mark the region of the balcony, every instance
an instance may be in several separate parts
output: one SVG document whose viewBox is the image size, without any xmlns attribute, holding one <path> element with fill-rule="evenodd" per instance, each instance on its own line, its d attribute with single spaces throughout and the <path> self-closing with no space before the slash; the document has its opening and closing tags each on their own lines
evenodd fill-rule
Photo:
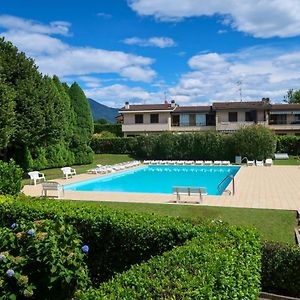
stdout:
<svg viewBox="0 0 300 300">
<path fill-rule="evenodd" d="M 155 123 L 151 124 L 123 124 L 122 127 L 122 131 L 125 132 L 157 132 L 166 131 L 170 130 L 170 125 L 167 123 Z"/>
<path fill-rule="evenodd" d="M 269 125 L 269 128 L 276 131 L 277 130 L 300 130 L 300 123 L 281 124 L 274 124 L 274 123 Z"/>
<path fill-rule="evenodd" d="M 171 131 L 178 132 L 193 132 L 202 131 L 215 130 L 216 128 L 215 126 L 199 125 L 193 125 L 183 124 L 179 126 L 177 125 L 172 125 L 171 127 Z"/>
<path fill-rule="evenodd" d="M 253 122 L 239 121 L 241 122 L 221 122 L 217 123 L 216 128 L 217 131 L 229 132 L 238 130 L 239 129 L 246 126 L 257 125 L 267 126 L 267 122 L 263 121 L 255 122 L 257 123 Z"/>
</svg>

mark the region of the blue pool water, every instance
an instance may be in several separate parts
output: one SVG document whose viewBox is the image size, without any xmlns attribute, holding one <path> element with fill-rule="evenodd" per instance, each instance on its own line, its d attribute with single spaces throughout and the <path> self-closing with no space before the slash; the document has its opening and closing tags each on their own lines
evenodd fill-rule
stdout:
<svg viewBox="0 0 300 300">
<path fill-rule="evenodd" d="M 218 186 L 221 181 L 225 179 L 228 174 L 233 176 L 238 172 L 239 167 L 232 166 L 228 167 L 218 166 L 147 166 L 136 169 L 125 171 L 120 173 L 112 174 L 76 183 L 66 185 L 64 190 L 83 191 L 96 191 L 119 192 L 155 193 L 159 193 L 172 194 L 172 187 L 177 186 L 202 187 L 206 187 L 209 195 L 220 195 L 231 181 L 231 178 L 226 179 L 218 191 Z"/>
</svg>

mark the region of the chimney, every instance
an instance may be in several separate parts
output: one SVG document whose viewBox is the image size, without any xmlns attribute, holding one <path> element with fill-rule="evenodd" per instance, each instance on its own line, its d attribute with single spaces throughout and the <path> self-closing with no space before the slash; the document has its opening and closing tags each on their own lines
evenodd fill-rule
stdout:
<svg viewBox="0 0 300 300">
<path fill-rule="evenodd" d="M 263 102 L 267 104 L 271 103 L 270 102 L 270 98 L 262 98 L 262 102 Z"/>
<path fill-rule="evenodd" d="M 125 109 L 130 109 L 130 105 L 128 101 L 126 101 L 125 104 Z"/>
<path fill-rule="evenodd" d="M 175 100 L 171 100 L 171 108 L 175 108 L 176 106 Z"/>
</svg>

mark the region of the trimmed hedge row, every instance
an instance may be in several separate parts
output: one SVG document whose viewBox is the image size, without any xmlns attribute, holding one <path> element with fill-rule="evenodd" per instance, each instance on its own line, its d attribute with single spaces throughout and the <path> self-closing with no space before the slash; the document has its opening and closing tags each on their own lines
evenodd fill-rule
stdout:
<svg viewBox="0 0 300 300">
<path fill-rule="evenodd" d="M 195 160 L 199 159 L 204 160 L 229 160 L 233 161 L 236 155 L 246 156 L 249 159 L 264 159 L 269 157 L 273 157 L 276 143 L 273 133 L 267 128 L 260 126 L 248 126 L 239 130 L 232 134 L 224 134 L 212 131 L 201 133 L 191 133 L 179 134 L 165 133 L 157 135 L 141 135 L 134 138 L 128 138 L 104 139 L 98 136 L 93 137 L 91 145 L 95 153 L 108 153 L 131 154 L 140 159 L 191 159 Z"/>
<path fill-rule="evenodd" d="M 267 243 L 263 245 L 263 251 L 262 262 L 263 266 L 262 273 L 262 289 L 267 292 L 294 297 L 300 297 L 300 250 L 299 246 L 293 246 L 277 243 Z"/>
<path fill-rule="evenodd" d="M 22 196 L 20 199 L 9 203 L 0 205 L 0 226 L 8 226 L 21 218 L 31 221 L 38 219 L 51 219 L 55 217 L 61 217 L 76 228 L 81 236 L 84 243 L 90 245 L 90 250 L 87 263 L 92 277 L 92 281 L 96 284 L 108 279 L 116 272 L 121 272 L 127 269 L 132 265 L 148 259 L 152 256 L 161 254 L 177 245 L 181 245 L 186 241 L 197 235 L 197 228 L 187 221 L 180 220 L 172 217 L 163 217 L 147 214 L 136 214 L 123 211 L 117 211 L 99 206 L 91 208 L 85 207 L 79 203 L 73 202 L 46 200 L 37 200 L 26 198 L 26 201 L 22 201 Z"/>
<path fill-rule="evenodd" d="M 162 255 L 154 258 L 147 262 L 133 267 L 125 273 L 116 275 L 111 281 L 102 284 L 98 289 L 91 289 L 78 295 L 78 299 L 88 300 L 101 299 L 122 299 L 126 300 L 137 299 L 222 299 L 226 300 L 241 299 L 257 299 L 260 289 L 260 271 L 261 265 L 260 245 L 256 233 L 251 230 L 244 230 L 223 226 L 205 227 L 199 231 L 199 236 L 186 244 Z"/>
<path fill-rule="evenodd" d="M 91 146 L 94 152 L 98 154 L 103 154 L 101 153 L 110 154 L 131 154 L 136 145 L 136 139 L 134 138 L 105 138 L 101 138 L 101 136 L 95 135 L 93 135 L 91 142 Z"/>
<path fill-rule="evenodd" d="M 100 133 L 104 131 L 113 133 L 114 134 L 119 137 L 123 137 L 122 126 L 121 124 L 101 124 L 95 123 L 94 126 L 94 133 Z"/>
<path fill-rule="evenodd" d="M 291 155 L 300 155 L 300 137 L 298 136 L 277 136 L 277 146 L 276 151 L 280 153 L 287 153 Z"/>
</svg>

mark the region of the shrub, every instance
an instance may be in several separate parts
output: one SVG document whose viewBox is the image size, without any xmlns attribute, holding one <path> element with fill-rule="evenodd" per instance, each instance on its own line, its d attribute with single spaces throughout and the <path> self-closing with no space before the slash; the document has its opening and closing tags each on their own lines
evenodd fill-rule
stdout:
<svg viewBox="0 0 300 300">
<path fill-rule="evenodd" d="M 255 159 L 262 160 L 269 157 L 273 157 L 275 149 L 276 143 L 275 137 L 273 133 L 269 129 L 262 126 L 247 126 L 240 129 L 233 134 L 233 138 L 236 154 L 247 157 L 249 159 Z"/>
<path fill-rule="evenodd" d="M 88 276 L 87 267 L 84 261 L 85 255 L 81 249 L 83 245 L 78 234 L 72 225 L 63 224 L 63 220 L 56 219 L 56 221 L 44 220 L 40 220 L 33 222 L 29 222 L 26 220 L 19 219 L 17 223 L 13 223 L 9 228 L 0 228 L 0 294 L 8 299 L 21 299 L 31 297 L 35 299 L 71 299 L 77 289 L 86 288 L 90 282 Z"/>
<path fill-rule="evenodd" d="M 153 258 L 147 262 L 133 267 L 125 273 L 116 275 L 112 280 L 101 285 L 98 290 L 90 289 L 86 292 L 77 295 L 77 299 L 174 299 L 253 299 L 257 299 L 260 289 L 260 246 L 257 235 L 251 230 L 244 230 L 233 228 L 216 226 L 216 227 L 206 227 L 199 231 L 199 236 L 188 242 L 183 246 L 177 248 L 158 257 Z"/>
<path fill-rule="evenodd" d="M 129 154 L 133 152 L 133 150 L 136 140 L 133 138 L 103 138 L 95 133 L 92 138 L 91 142 L 91 146 L 94 152 L 99 154 L 103 153 L 120 154 Z"/>
<path fill-rule="evenodd" d="M 17 221 L 21 218 L 28 220 L 42 219 L 47 218 L 51 219 L 57 216 L 64 218 L 66 222 L 74 226 L 82 237 L 85 242 L 90 245 L 90 250 L 87 263 L 89 267 L 92 279 L 94 283 L 98 283 L 108 279 L 116 272 L 120 272 L 126 270 L 133 264 L 149 259 L 151 256 L 161 254 L 177 245 L 181 245 L 187 240 L 196 235 L 198 229 L 189 222 L 170 217 L 163 217 L 147 214 L 137 214 L 126 212 L 113 210 L 99 206 L 91 208 L 82 206 L 82 204 L 74 202 L 63 202 L 47 200 L 23 200 L 23 195 L 13 205 L 7 204 L 0 205 L 0 226 L 8 226 L 12 223 Z"/>
<path fill-rule="evenodd" d="M 299 155 L 300 153 L 300 137 L 298 136 L 290 136 L 286 135 L 288 136 L 277 136 L 277 143 L 276 152 L 283 153 L 287 153 L 291 155 Z"/>
<path fill-rule="evenodd" d="M 23 170 L 12 160 L 8 161 L 10 162 L 5 162 L 0 160 L 0 194 L 2 194 L 7 195 L 5 194 L 15 195 L 19 193 L 21 189 L 22 185 L 22 180 Z"/>
<path fill-rule="evenodd" d="M 262 289 L 267 292 L 294 297 L 299 297 L 300 293 L 300 248 L 297 246 L 292 246 L 283 244 L 275 243 L 266 243 L 263 245 L 262 266 Z"/>
<path fill-rule="evenodd" d="M 109 132 L 115 135 L 115 136 L 122 137 L 123 135 L 122 129 L 122 125 L 120 124 L 103 124 L 95 123 L 94 126 L 94 133 L 102 133 L 104 131 Z"/>
</svg>

